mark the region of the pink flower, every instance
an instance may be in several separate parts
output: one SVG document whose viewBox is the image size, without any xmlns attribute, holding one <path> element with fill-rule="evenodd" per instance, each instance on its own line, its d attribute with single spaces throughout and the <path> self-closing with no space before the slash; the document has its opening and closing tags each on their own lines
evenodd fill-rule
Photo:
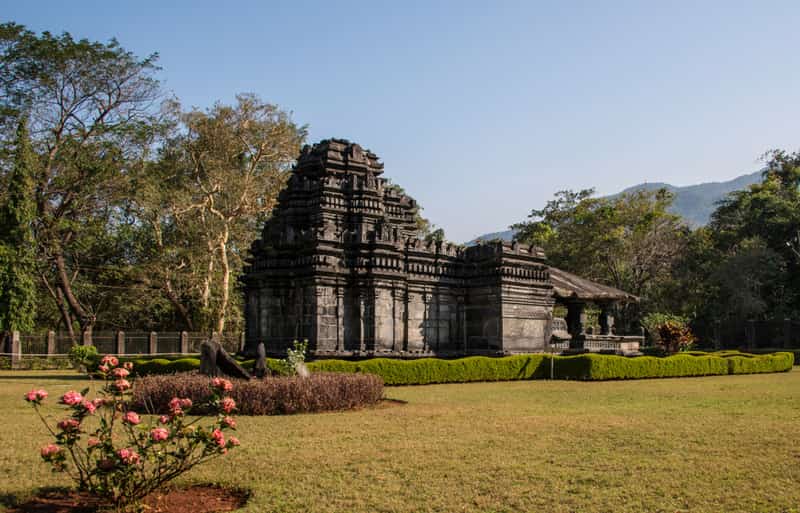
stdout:
<svg viewBox="0 0 800 513">
<path fill-rule="evenodd" d="M 133 425 L 137 425 L 142 421 L 137 413 L 132 411 L 127 411 L 123 416 L 123 421 L 129 424 Z"/>
<path fill-rule="evenodd" d="M 101 441 L 99 439 L 95 438 L 92 437 L 87 440 L 87 446 L 90 448 L 100 445 Z"/>
<path fill-rule="evenodd" d="M 181 399 L 180 400 L 180 404 L 182 408 L 189 408 L 192 406 L 192 402 L 191 399 L 187 398 L 183 398 Z"/>
<path fill-rule="evenodd" d="M 96 398 L 92 400 L 92 403 L 96 409 L 97 408 L 103 406 L 105 403 L 105 399 L 101 398 Z"/>
<path fill-rule="evenodd" d="M 76 432 L 80 426 L 80 422 L 76 419 L 70 418 L 58 422 L 57 427 L 61 430 L 65 432 Z"/>
<path fill-rule="evenodd" d="M 158 442 L 166 440 L 169 436 L 169 430 L 162 428 L 155 428 L 150 431 L 151 438 L 154 442 Z"/>
<path fill-rule="evenodd" d="M 60 402 L 67 405 L 72 406 L 79 404 L 84 400 L 81 394 L 75 391 L 67 391 L 62 397 Z"/>
<path fill-rule="evenodd" d="M 226 447 L 226 443 L 223 432 L 218 429 L 214 429 L 211 435 L 212 438 L 216 443 L 219 447 L 224 448 Z"/>
<path fill-rule="evenodd" d="M 114 382 L 114 386 L 117 390 L 121 392 L 127 390 L 131 388 L 131 386 L 130 382 L 125 379 L 119 379 Z"/>
<path fill-rule="evenodd" d="M 130 373 L 127 369 L 121 367 L 113 368 L 112 375 L 115 377 L 119 378 L 123 378 L 127 377 Z"/>
<path fill-rule="evenodd" d="M 227 392 L 232 391 L 233 387 L 232 383 L 228 380 L 223 378 L 216 377 L 212 379 L 212 386 L 222 392 Z"/>
<path fill-rule="evenodd" d="M 94 414 L 96 410 L 96 407 L 93 401 L 84 400 L 81 404 L 81 405 L 88 414 Z"/>
<path fill-rule="evenodd" d="M 230 413 L 236 408 L 236 404 L 234 400 L 230 397 L 226 397 L 221 400 L 220 405 L 221 409 L 226 413 Z"/>
<path fill-rule="evenodd" d="M 123 463 L 127 465 L 131 465 L 139 463 L 140 457 L 137 452 L 133 449 L 124 448 L 117 451 L 117 455 Z"/>
<path fill-rule="evenodd" d="M 228 416 L 227 416 L 222 419 L 221 423 L 226 426 L 230 428 L 235 429 L 236 427 L 236 422 L 232 417 Z"/>
<path fill-rule="evenodd" d="M 117 367 L 119 363 L 118 359 L 115 357 L 111 355 L 107 355 L 102 358 L 101 363 L 101 364 L 110 366 L 111 367 Z"/>
<path fill-rule="evenodd" d="M 126 362 L 123 364 L 123 368 L 129 371 L 129 372 L 133 370 L 133 366 L 134 366 L 132 362 Z"/>
<path fill-rule="evenodd" d="M 110 368 L 106 365 L 100 365 L 98 368 L 99 371 L 103 373 L 108 373 L 109 369 Z"/>
<path fill-rule="evenodd" d="M 174 397 L 169 403 L 170 412 L 174 415 L 183 415 L 183 408 L 190 408 L 192 405 L 192 401 L 187 398 L 182 398 Z"/>
<path fill-rule="evenodd" d="M 232 436 L 230 437 L 229 438 L 229 445 L 232 446 L 239 446 L 240 444 L 240 440 L 239 442 L 238 438 Z"/>
<path fill-rule="evenodd" d="M 40 451 L 41 457 L 46 460 L 48 460 L 54 456 L 61 452 L 61 448 L 54 444 L 49 444 L 49 445 L 42 447 Z"/>
<path fill-rule="evenodd" d="M 30 402 L 34 402 L 38 403 L 44 399 L 48 396 L 48 392 L 42 389 L 35 389 L 37 390 L 32 390 L 25 395 L 26 401 Z"/>
<path fill-rule="evenodd" d="M 162 424 L 167 424 L 169 423 L 171 419 L 169 416 L 165 415 L 161 415 L 159 418 L 159 422 Z"/>
</svg>

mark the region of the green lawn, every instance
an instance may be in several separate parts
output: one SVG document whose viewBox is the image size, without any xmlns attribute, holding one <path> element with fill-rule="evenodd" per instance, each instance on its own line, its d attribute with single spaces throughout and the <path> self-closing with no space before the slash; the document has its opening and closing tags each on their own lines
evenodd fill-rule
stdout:
<svg viewBox="0 0 800 513">
<path fill-rule="evenodd" d="M 243 446 L 226 457 L 194 470 L 185 481 L 216 482 L 252 489 L 253 495 L 245 511 L 330 512 L 615 512 L 795 512 L 800 502 L 800 369 L 789 373 L 615 382 L 558 382 L 540 381 L 388 388 L 386 396 L 408 402 L 404 405 L 352 412 L 280 417 L 240 417 L 238 434 Z M 0 415 L 3 431 L 0 448 L 0 500 L 10 501 L 31 493 L 37 485 L 68 484 L 39 461 L 38 448 L 48 437 L 21 396 L 34 386 L 44 385 L 53 395 L 85 384 L 67 373 L 41 372 L 0 372 Z"/>
</svg>

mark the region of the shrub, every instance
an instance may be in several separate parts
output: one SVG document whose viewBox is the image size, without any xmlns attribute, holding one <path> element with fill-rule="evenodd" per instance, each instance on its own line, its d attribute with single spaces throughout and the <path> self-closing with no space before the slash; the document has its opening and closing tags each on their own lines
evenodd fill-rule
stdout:
<svg viewBox="0 0 800 513">
<path fill-rule="evenodd" d="M 692 333 L 685 318 L 669 314 L 657 313 L 652 313 L 645 316 L 642 320 L 642 326 L 647 330 L 648 335 L 656 346 L 661 348 L 668 354 L 689 350 L 696 339 Z"/>
<path fill-rule="evenodd" d="M 350 409 L 376 404 L 383 396 L 383 380 L 374 374 L 354 374 L 316 373 L 307 378 L 295 377 L 268 377 L 261 380 L 234 380 L 236 385 L 230 395 L 236 402 L 239 413 L 245 415 L 269 415 L 302 413 Z M 147 376 L 136 380 L 133 399 L 137 412 L 162 413 L 166 411 L 170 399 L 175 396 L 188 397 L 194 402 L 204 402 L 208 393 L 208 388 L 211 378 L 197 373 L 181 373 L 172 375 Z"/>
<path fill-rule="evenodd" d="M 105 356 L 97 368 L 105 382 L 99 397 L 91 400 L 85 397 L 88 390 L 67 392 L 59 399 L 69 414 L 53 428 L 42 415 L 39 408 L 48 395 L 44 389 L 34 389 L 25 396 L 56 441 L 41 448 L 41 457 L 57 471 L 67 473 L 76 483 L 78 488 L 104 500 L 117 511 L 139 510 L 141 499 L 198 464 L 226 452 L 240 443 L 235 437 L 225 438 L 225 430 L 235 428 L 235 420 L 228 415 L 237 407 L 232 399 L 221 395 L 231 391 L 232 384 L 224 378 L 204 383 L 208 388 L 202 409 L 216 414 L 209 424 L 203 417 L 185 420 L 185 413 L 197 414 L 190 399 L 177 395 L 170 398 L 158 423 L 146 424 L 131 407 L 129 374 L 133 366 L 129 363 L 121 364 L 114 356 Z M 91 417 L 98 417 L 98 422 L 84 422 Z"/>
<path fill-rule="evenodd" d="M 83 345 L 73 345 L 69 351 L 69 359 L 75 369 L 85 374 L 89 368 L 95 368 L 99 363 L 100 358 L 96 347 L 91 345 L 87 346 Z"/>
<path fill-rule="evenodd" d="M 501 357 L 490 357 L 476 356 L 450 360 L 433 358 L 406 360 L 379 358 L 358 361 L 330 360 L 316 360 L 306 365 L 313 374 L 322 372 L 374 374 L 381 377 L 386 385 L 419 385 L 441 383 L 543 379 L 550 378 L 550 358 L 553 358 L 554 378 L 561 379 L 593 380 L 693 376 L 749 372 L 748 368 L 769 368 L 768 364 L 738 364 L 733 368 L 726 360 L 736 357 L 744 359 L 757 360 L 763 356 L 727 350 L 715 352 L 690 351 L 663 357 L 648 356 L 628 357 L 591 353 L 572 356 L 551 356 L 547 354 L 532 354 Z M 145 365 L 150 374 L 176 373 L 175 363 Z M 278 360 L 268 360 L 268 365 L 274 369 L 279 366 Z M 200 365 L 198 361 L 186 367 L 196 368 Z M 777 371 L 785 370 L 781 365 L 775 364 Z M 252 366 L 252 361 L 244 362 L 245 366 Z"/>
<path fill-rule="evenodd" d="M 749 374 L 754 373 L 785 372 L 791 370 L 794 363 L 794 354 L 790 352 L 780 352 L 775 354 L 757 355 L 747 354 L 741 353 L 737 355 L 732 355 L 726 358 L 730 374 Z"/>
</svg>

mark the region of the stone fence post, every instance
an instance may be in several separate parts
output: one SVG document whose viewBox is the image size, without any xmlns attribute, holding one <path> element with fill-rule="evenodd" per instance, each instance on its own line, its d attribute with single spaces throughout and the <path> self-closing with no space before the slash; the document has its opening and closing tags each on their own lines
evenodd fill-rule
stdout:
<svg viewBox="0 0 800 513">
<path fill-rule="evenodd" d="M 21 339 L 19 331 L 12 331 L 10 335 L 11 339 L 10 340 L 11 364 L 11 368 L 14 369 L 18 368 L 21 360 Z"/>
<path fill-rule="evenodd" d="M 115 339 L 116 345 L 116 354 L 121 355 L 126 354 L 125 331 L 117 331 Z"/>
<path fill-rule="evenodd" d="M 151 332 L 149 336 L 149 354 L 153 355 L 158 353 L 157 333 L 155 332 Z"/>
<path fill-rule="evenodd" d="M 56 354 L 56 335 L 54 331 L 48 331 L 47 336 L 47 354 L 50 355 Z"/>
<path fill-rule="evenodd" d="M 187 331 L 182 331 L 180 334 L 180 354 L 189 354 L 189 337 Z"/>
</svg>

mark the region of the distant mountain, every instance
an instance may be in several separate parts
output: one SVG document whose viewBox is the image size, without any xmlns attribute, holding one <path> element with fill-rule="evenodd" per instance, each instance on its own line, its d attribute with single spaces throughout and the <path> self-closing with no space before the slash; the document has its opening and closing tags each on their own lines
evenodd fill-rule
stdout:
<svg viewBox="0 0 800 513">
<path fill-rule="evenodd" d="M 681 216 L 692 226 L 702 226 L 708 223 L 717 203 L 731 192 L 744 189 L 753 184 L 761 181 L 761 170 L 753 173 L 740 176 L 729 181 L 721 182 L 712 182 L 686 186 L 675 186 L 665 183 L 642 183 L 625 189 L 619 193 L 609 196 L 613 198 L 623 194 L 643 190 L 657 190 L 664 187 L 675 195 L 675 199 L 671 209 L 672 212 Z M 514 230 L 507 230 L 484 234 L 472 240 L 468 244 L 497 239 L 512 241 L 514 234 Z"/>
</svg>

